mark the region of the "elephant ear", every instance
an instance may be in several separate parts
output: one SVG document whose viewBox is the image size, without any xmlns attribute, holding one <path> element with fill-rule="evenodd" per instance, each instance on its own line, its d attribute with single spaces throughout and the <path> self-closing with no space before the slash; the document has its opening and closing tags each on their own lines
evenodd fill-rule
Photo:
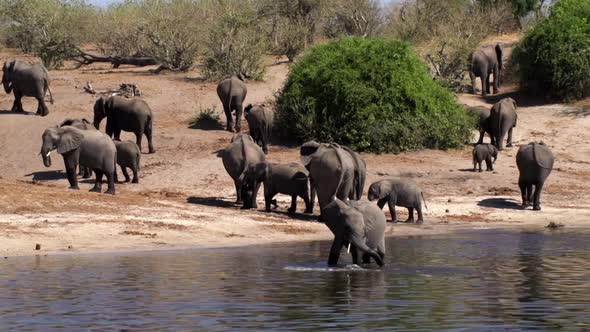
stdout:
<svg viewBox="0 0 590 332">
<path fill-rule="evenodd" d="M 57 145 L 57 153 L 63 154 L 73 150 L 79 148 L 82 142 L 84 137 L 82 132 L 74 128 L 68 128 L 63 131 L 59 138 Z"/>
<path fill-rule="evenodd" d="M 312 155 L 313 155 L 317 152 L 321 145 L 317 142 L 312 140 L 305 143 L 301 146 L 300 151 L 300 155 L 301 161 L 304 166 L 308 166 L 312 159 Z"/>
<path fill-rule="evenodd" d="M 552 169 L 554 160 L 554 156 L 553 154 L 546 145 L 537 143 L 532 143 L 533 157 L 538 165 L 543 168 L 548 169 Z"/>
<path fill-rule="evenodd" d="M 116 99 L 112 96 L 105 101 L 104 105 L 105 113 L 112 111 L 114 107 L 114 99 Z"/>
</svg>

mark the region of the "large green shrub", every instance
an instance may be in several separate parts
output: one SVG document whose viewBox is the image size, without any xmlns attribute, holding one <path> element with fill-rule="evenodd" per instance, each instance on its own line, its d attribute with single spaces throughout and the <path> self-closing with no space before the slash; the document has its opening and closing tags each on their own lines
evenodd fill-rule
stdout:
<svg viewBox="0 0 590 332">
<path fill-rule="evenodd" d="M 378 152 L 394 152 L 424 148 L 445 148 L 456 147 L 467 142 L 474 121 L 458 106 L 452 93 L 442 87 L 430 77 L 425 66 L 408 44 L 398 41 L 389 41 L 377 39 L 347 38 L 314 47 L 291 68 L 287 82 L 277 98 L 277 127 L 281 136 L 300 140 L 315 139 L 321 141 L 331 141 L 349 145 L 355 150 Z"/>
<path fill-rule="evenodd" d="M 525 86 L 530 85 L 546 90 L 553 97 L 567 100 L 583 98 L 590 95 L 590 0 L 560 0 L 552 9 L 549 17 L 537 23 L 526 35 L 522 41 L 514 50 L 513 61 L 517 67 L 521 81 Z"/>
</svg>

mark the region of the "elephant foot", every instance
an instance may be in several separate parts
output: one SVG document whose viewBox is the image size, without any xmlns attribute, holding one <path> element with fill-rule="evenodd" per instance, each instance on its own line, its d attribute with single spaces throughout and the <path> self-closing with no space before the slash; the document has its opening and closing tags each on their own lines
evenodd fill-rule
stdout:
<svg viewBox="0 0 590 332">
<path fill-rule="evenodd" d="M 233 203 L 236 205 L 243 205 L 244 204 L 243 200 L 237 200 Z"/>
<path fill-rule="evenodd" d="M 152 154 L 156 152 L 157 151 L 153 148 L 152 148 L 150 149 L 149 150 L 149 154 Z"/>
<path fill-rule="evenodd" d="M 423 224 L 424 222 L 424 220 L 422 219 L 420 219 L 415 222 L 418 224 Z"/>
<path fill-rule="evenodd" d="M 479 169 L 478 172 L 480 172 L 480 173 L 484 171 L 481 169 Z"/>
<path fill-rule="evenodd" d="M 115 190 L 116 189 L 113 188 L 109 189 L 106 191 L 105 190 L 105 194 L 115 195 Z"/>
<path fill-rule="evenodd" d="M 540 205 L 534 205 L 533 208 L 534 211 L 540 211 L 541 209 Z"/>
<path fill-rule="evenodd" d="M 138 179 L 134 179 L 130 182 L 134 184 L 138 184 L 139 183 Z"/>
<path fill-rule="evenodd" d="M 288 213 L 293 214 L 297 211 L 296 210 L 295 208 L 289 208 L 287 211 Z"/>
<path fill-rule="evenodd" d="M 101 193 L 101 188 L 99 187 L 95 187 L 91 189 L 88 191 L 91 192 Z"/>
<path fill-rule="evenodd" d="M 391 224 L 392 223 L 396 224 L 397 222 L 397 220 L 391 220 Z"/>
<path fill-rule="evenodd" d="M 304 213 L 307 214 L 311 214 L 314 212 L 310 209 L 305 209 Z"/>
<path fill-rule="evenodd" d="M 509 143 L 505 146 L 507 147 L 511 147 L 514 145 L 511 143 Z"/>
<path fill-rule="evenodd" d="M 405 223 L 414 223 L 414 219 L 412 218 L 408 218 L 408 219 L 403 222 Z"/>
<path fill-rule="evenodd" d="M 124 182 L 127 183 L 128 183 L 132 180 L 129 178 L 125 178 Z"/>
<path fill-rule="evenodd" d="M 75 186 L 70 186 L 69 189 L 72 190 L 79 190 L 80 189 L 77 185 Z"/>
</svg>

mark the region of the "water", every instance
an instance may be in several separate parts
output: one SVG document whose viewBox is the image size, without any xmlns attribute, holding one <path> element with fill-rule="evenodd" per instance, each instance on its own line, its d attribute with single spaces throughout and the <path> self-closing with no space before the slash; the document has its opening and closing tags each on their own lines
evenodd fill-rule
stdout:
<svg viewBox="0 0 590 332">
<path fill-rule="evenodd" d="M 325 268 L 330 242 L 322 242 L 217 250 L 195 250 L 162 252 L 10 258 L 0 261 L 0 331 L 159 331 L 296 330 L 307 331 L 330 330 L 478 331 L 527 330 L 549 331 L 562 330 L 588 331 L 590 324 L 590 232 L 547 231 L 543 232 L 508 232 L 488 230 L 433 237 L 388 239 L 386 266 L 380 270 L 376 266 L 360 267 L 350 265 L 350 256 L 343 251 L 343 265 L 333 269 Z"/>
</svg>

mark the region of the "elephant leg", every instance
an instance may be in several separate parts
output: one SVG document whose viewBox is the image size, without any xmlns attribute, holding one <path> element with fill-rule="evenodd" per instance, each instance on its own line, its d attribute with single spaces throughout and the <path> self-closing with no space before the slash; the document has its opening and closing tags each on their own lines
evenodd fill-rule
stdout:
<svg viewBox="0 0 590 332">
<path fill-rule="evenodd" d="M 306 190 L 305 192 L 300 195 L 300 196 L 304 201 L 305 205 L 305 209 L 304 213 L 310 214 L 313 213 L 312 206 L 311 208 L 311 203 L 309 198 L 309 194 Z"/>
<path fill-rule="evenodd" d="M 519 187 L 521 192 L 522 202 L 522 207 L 525 208 L 528 206 L 528 196 L 527 191 L 528 187 L 526 183 L 523 182 L 525 181 L 519 180 Z"/>
<path fill-rule="evenodd" d="M 415 222 L 418 224 L 423 224 L 424 220 L 423 219 L 423 215 L 422 206 L 420 203 L 416 208 L 418 216 L 418 220 Z"/>
<path fill-rule="evenodd" d="M 356 265 L 360 264 L 359 263 L 359 259 L 358 261 L 359 255 L 359 251 L 354 245 L 349 242 L 344 244 L 345 247 L 350 246 L 350 253 L 352 257 L 352 263 Z"/>
<path fill-rule="evenodd" d="M 138 182 L 138 174 L 139 166 L 137 162 L 136 163 L 132 169 L 133 176 L 132 183 L 137 184 Z"/>
<path fill-rule="evenodd" d="M 479 129 L 479 133 L 480 133 L 479 139 L 477 144 L 482 144 L 483 142 L 483 141 L 485 134 L 485 130 L 481 129 Z"/>
<path fill-rule="evenodd" d="M 533 205 L 533 186 L 534 185 L 531 184 L 527 185 L 526 190 L 527 196 L 526 194 L 527 204 L 528 206 Z"/>
<path fill-rule="evenodd" d="M 291 205 L 289 209 L 288 210 L 289 213 L 295 213 L 296 211 L 296 203 L 297 195 L 291 195 Z"/>
<path fill-rule="evenodd" d="M 476 78 L 475 74 L 471 71 L 469 71 L 470 80 L 471 80 L 472 93 L 475 94 L 476 94 Z"/>
<path fill-rule="evenodd" d="M 492 76 L 488 73 L 486 74 L 485 75 L 485 93 L 483 93 L 484 96 L 490 93 L 490 76 Z"/>
<path fill-rule="evenodd" d="M 142 146 L 142 142 L 143 134 L 141 133 L 137 133 L 137 132 L 135 133 L 136 139 L 136 143 L 139 149 L 139 150 L 141 154 Z"/>
<path fill-rule="evenodd" d="M 258 181 L 255 183 L 252 194 L 252 202 L 251 207 L 255 209 L 259 208 L 258 207 L 257 202 L 257 195 L 259 190 L 262 183 Z"/>
<path fill-rule="evenodd" d="M 70 185 L 70 189 L 79 190 L 76 171 L 79 165 L 79 157 L 76 151 L 70 151 L 62 155 L 64 162 L 65 167 L 68 180 Z M 82 168 L 82 166 L 79 167 Z"/>
<path fill-rule="evenodd" d="M 24 110 L 22 104 L 22 99 L 21 101 L 22 96 L 19 92 L 18 94 L 16 91 L 14 93 L 15 99 L 13 103 L 12 110 L 14 112 L 24 112 Z M 37 115 L 39 115 L 39 108 L 37 111 Z"/>
<path fill-rule="evenodd" d="M 413 216 L 414 208 L 412 207 L 407 207 L 408 211 L 408 219 L 404 222 L 407 223 L 414 223 L 414 214 Z"/>
<path fill-rule="evenodd" d="M 95 183 L 94 187 L 89 191 L 93 192 L 96 192 L 101 193 L 102 191 L 102 179 L 104 172 L 100 169 L 93 169 L 94 172 L 96 177 Z"/>
<path fill-rule="evenodd" d="M 493 171 L 493 165 L 491 156 L 488 156 L 485 161 L 486 163 L 486 171 Z"/>
<path fill-rule="evenodd" d="M 148 142 L 148 147 L 150 155 L 151 154 L 156 152 L 155 148 L 154 148 L 152 139 L 153 135 L 153 129 L 151 121 L 146 127 L 144 131 L 144 133 Z"/>
<path fill-rule="evenodd" d="M 66 171 L 69 184 L 70 184 L 70 188 L 68 189 L 79 190 L 79 187 L 77 181 L 76 168 L 66 167 Z"/>
<path fill-rule="evenodd" d="M 86 170 L 87 169 L 83 166 L 81 165 L 80 164 L 78 168 L 79 170 L 77 175 L 80 176 L 84 175 Z"/>
<path fill-rule="evenodd" d="M 115 181 L 116 167 L 115 169 L 114 167 L 113 172 L 105 172 L 105 175 L 107 179 L 108 186 L 106 191 L 104 192 L 107 194 L 115 195 L 115 184 L 114 186 Z"/>
<path fill-rule="evenodd" d="M 234 180 L 234 182 L 236 190 L 236 200 L 235 204 L 241 204 L 243 203 L 242 196 L 242 185 L 236 180 Z"/>
<path fill-rule="evenodd" d="M 310 184 L 310 211 L 313 211 L 314 206 L 316 197 L 316 191 L 315 184 L 314 180 L 311 179 L 311 176 L 309 180 Z"/>
<path fill-rule="evenodd" d="M 236 123 L 235 128 L 236 132 L 240 132 L 241 130 L 241 121 L 243 109 L 242 103 L 240 103 L 235 105 Z"/>
<path fill-rule="evenodd" d="M 365 264 L 370 264 L 370 255 L 367 253 L 363 253 L 362 256 L 362 263 Z"/>
<path fill-rule="evenodd" d="M 395 210 L 396 198 L 393 197 L 391 194 L 387 202 L 390 212 L 392 220 L 392 223 L 396 223 L 397 221 L 396 214 Z"/>
<path fill-rule="evenodd" d="M 39 114 L 42 116 L 47 116 L 49 112 L 48 108 L 44 100 L 44 97 L 39 97 L 37 98 L 38 102 L 38 107 L 37 114 Z"/>
<path fill-rule="evenodd" d="M 125 178 L 125 181 L 126 183 L 131 181 L 130 177 L 127 171 L 127 167 L 123 167 L 122 165 L 121 169 L 123 174 Z M 135 176 L 135 171 L 134 174 Z"/>
<path fill-rule="evenodd" d="M 226 115 L 226 124 L 227 122 L 226 129 L 227 131 L 232 132 L 233 130 L 233 119 L 231 111 L 228 104 L 224 102 L 223 106 L 225 115 Z"/>
<path fill-rule="evenodd" d="M 113 124 L 113 130 L 114 140 L 121 141 L 120 137 L 122 129 L 115 124 L 114 126 Z M 141 147 L 139 144 L 138 146 L 140 149 L 141 152 Z"/>
<path fill-rule="evenodd" d="M 483 172 L 482 167 L 482 161 L 478 161 L 478 170 L 479 172 Z"/>
<path fill-rule="evenodd" d="M 498 94 L 499 92 L 499 81 L 500 79 L 499 74 L 499 70 L 498 66 L 500 65 L 496 65 L 494 68 L 493 72 L 494 78 L 493 92 L 494 94 Z"/>
<path fill-rule="evenodd" d="M 540 203 L 541 198 L 541 194 L 543 186 L 544 185 L 542 181 L 540 181 L 535 184 L 534 198 L 533 205 L 533 210 L 538 211 L 542 210 L 541 209 L 541 201 Z"/>
<path fill-rule="evenodd" d="M 269 193 L 265 193 L 265 206 L 266 212 L 271 212 L 272 204 L 274 195 L 272 195 Z"/>
<path fill-rule="evenodd" d="M 380 242 L 377 248 L 377 252 L 380 257 L 381 257 L 382 261 L 384 261 L 385 253 L 385 239 L 383 238 Z"/>
<path fill-rule="evenodd" d="M 116 171 L 116 167 L 115 170 L 114 180 L 116 183 L 120 183 L 118 177 L 118 175 Z M 123 169 L 123 167 L 120 168 Z"/>
<path fill-rule="evenodd" d="M 331 247 L 329 256 L 328 263 L 329 266 L 333 266 L 337 265 L 339 259 L 340 253 L 343 243 L 343 238 L 342 240 L 340 236 L 335 236 L 334 240 Z"/>
<path fill-rule="evenodd" d="M 83 178 L 86 179 L 91 178 L 92 174 L 92 169 L 89 167 L 84 167 L 84 173 Z"/>
<path fill-rule="evenodd" d="M 510 128 L 508 131 L 508 135 L 506 147 L 511 147 L 513 146 L 512 142 L 512 138 L 513 128 Z"/>
</svg>

